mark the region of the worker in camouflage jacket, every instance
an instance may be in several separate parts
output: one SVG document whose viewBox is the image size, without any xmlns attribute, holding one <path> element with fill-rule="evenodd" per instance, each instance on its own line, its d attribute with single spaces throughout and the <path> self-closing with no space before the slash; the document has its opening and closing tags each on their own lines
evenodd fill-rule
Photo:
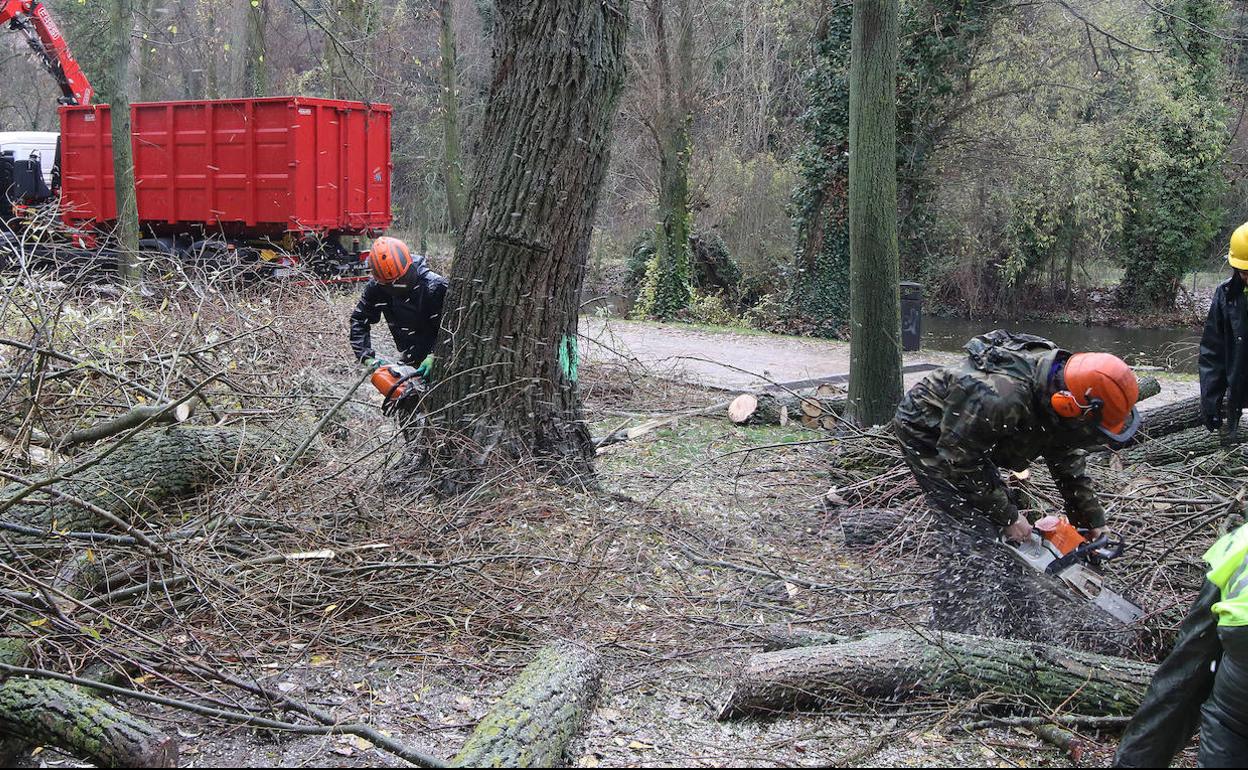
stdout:
<svg viewBox="0 0 1248 770">
<path fill-rule="evenodd" d="M 1098 535 L 1106 526 L 1105 511 L 1096 496 L 1086 469 L 1084 448 L 1104 440 L 1126 441 L 1138 428 L 1138 384 L 1132 370 L 1117 357 L 1104 353 L 1070 353 L 1040 337 L 996 331 L 973 338 L 964 348 L 968 356 L 961 365 L 936 370 L 912 388 L 899 405 L 893 425 L 907 463 L 932 507 L 945 517 L 947 574 L 938 578 L 933 597 L 936 625 L 949 630 L 1016 636 L 1009 612 L 985 611 L 969 616 L 967 591 L 982 592 L 983 584 L 998 585 L 1017 566 L 996 543 L 999 536 L 1019 543 L 1031 535 L 1032 528 L 1002 476 L 1002 470 L 1023 471 L 1043 456 L 1073 523 Z M 1020 585 L 1017 595 L 997 591 L 1004 604 L 1036 602 Z"/>
</svg>

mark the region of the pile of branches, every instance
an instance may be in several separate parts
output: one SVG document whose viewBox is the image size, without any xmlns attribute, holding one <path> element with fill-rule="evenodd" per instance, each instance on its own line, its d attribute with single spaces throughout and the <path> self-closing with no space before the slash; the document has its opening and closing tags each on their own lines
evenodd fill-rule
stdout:
<svg viewBox="0 0 1248 770">
<path fill-rule="evenodd" d="M 212 720 L 289 733 L 354 735 L 415 764 L 433 766 L 444 761 L 341 714 L 295 699 L 257 666 L 261 655 L 293 665 L 310 649 L 377 655 L 408 652 L 454 660 L 485 646 L 522 649 L 549 634 L 551 603 L 531 602 L 534 590 L 571 594 L 596 565 L 572 543 L 546 543 L 527 552 L 512 541 L 500 549 L 492 524 L 543 512 L 518 492 L 433 507 L 403 478 L 403 442 L 347 353 L 343 320 L 352 300 L 316 288 L 278 287 L 248 295 L 174 283 L 149 282 L 143 295 L 23 278 L 0 285 L 0 592 L 0 739 L 6 759 L 26 745 L 47 745 L 103 765 L 167 766 L 176 760 L 176 740 L 133 710 L 137 702 L 181 710 Z M 550 667 L 590 687 L 585 655 L 564 651 Z"/>
</svg>

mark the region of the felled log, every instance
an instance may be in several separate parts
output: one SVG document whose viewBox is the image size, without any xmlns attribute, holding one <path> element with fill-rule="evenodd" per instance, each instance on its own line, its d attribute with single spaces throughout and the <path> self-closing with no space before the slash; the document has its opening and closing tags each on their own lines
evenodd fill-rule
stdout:
<svg viewBox="0 0 1248 770">
<path fill-rule="evenodd" d="M 859 548 L 871 547 L 887 539 L 903 527 L 908 520 L 907 516 L 896 510 L 872 508 L 844 508 L 839 511 L 839 520 L 846 547 Z"/>
<path fill-rule="evenodd" d="M 1118 715 L 1134 713 L 1154 673 L 1154 665 L 1044 644 L 960 634 L 902 630 L 870 633 L 840 644 L 758 653 L 748 659 L 719 715 L 721 719 L 847 704 L 861 699 L 894 702 L 935 695 L 975 697 L 990 693 L 1001 696 L 1017 709 L 1061 709 L 1065 714 Z"/>
<path fill-rule="evenodd" d="M 13 737 L 0 748 L 0 761 L 10 765 L 14 754 L 32 745 L 50 746 L 103 767 L 172 767 L 177 765 L 178 747 L 176 739 L 161 732 L 145 721 L 83 689 L 64 681 L 11 676 L 0 680 L 0 732 Z M 62 594 L 80 598 L 85 592 L 85 587 L 100 577 L 99 561 L 81 556 L 64 562 L 52 584 L 54 591 L 49 593 L 57 605 L 55 611 L 64 616 L 73 610 L 68 601 L 55 599 Z M 0 640 L 0 663 L 22 668 L 32 662 L 32 643 L 38 637 L 34 623 L 41 619 L 32 612 L 11 622 Z"/>
<path fill-rule="evenodd" d="M 471 734 L 451 765 L 463 767 L 551 767 L 561 763 L 568 745 L 596 696 L 601 672 L 601 662 L 596 654 L 567 642 L 561 642 L 544 647 Z"/>
<path fill-rule="evenodd" d="M 1162 390 L 1161 384 L 1157 378 L 1150 376 L 1145 376 L 1137 378 L 1139 392 L 1138 399 L 1142 401 L 1160 394 Z"/>
<path fill-rule="evenodd" d="M 114 418 L 89 427 L 73 431 L 60 440 L 58 448 L 62 450 L 83 444 L 97 442 L 120 434 L 145 424 L 152 426 L 174 424 L 185 422 L 193 412 L 193 402 L 187 401 L 174 406 L 163 404 L 135 406 L 126 413 Z"/>
<path fill-rule="evenodd" d="M 230 428 L 171 428 L 149 430 L 138 434 L 94 465 L 50 486 L 64 495 L 84 501 L 105 511 L 122 516 L 136 511 L 149 510 L 165 502 L 188 497 L 225 477 L 229 477 L 261 461 L 269 460 L 290 450 L 291 433 L 278 434 Z M 66 530 L 113 528 L 96 513 L 68 499 L 53 495 L 47 500 L 35 500 L 33 494 L 13 504 L 5 513 L 5 517 L 25 525 Z M 0 487 L 0 505 L 21 493 L 24 487 L 18 483 Z"/>
<path fill-rule="evenodd" d="M 786 425 L 791 422 L 800 422 L 811 427 L 833 427 L 844 413 L 846 406 L 846 397 L 832 385 L 820 385 L 813 394 L 805 395 L 786 393 L 766 392 L 755 394 L 743 394 L 731 402 L 728 409 L 728 416 L 734 423 L 743 424 Z"/>
<path fill-rule="evenodd" d="M 1159 438 L 1146 441 L 1136 446 L 1120 451 L 1117 456 L 1125 464 L 1165 465 L 1171 463 L 1186 462 L 1197 458 L 1224 452 L 1231 454 L 1230 464 L 1245 464 L 1244 444 L 1248 441 L 1248 426 L 1244 426 L 1234 436 L 1221 432 L 1210 432 L 1203 427 L 1191 428 Z"/>
<path fill-rule="evenodd" d="M 0 731 L 19 736 L 28 744 L 52 746 L 101 767 L 173 767 L 177 766 L 178 748 L 175 739 L 153 728 L 150 724 L 78 687 L 61 681 L 29 679 L 13 676 L 0 683 Z"/>
</svg>

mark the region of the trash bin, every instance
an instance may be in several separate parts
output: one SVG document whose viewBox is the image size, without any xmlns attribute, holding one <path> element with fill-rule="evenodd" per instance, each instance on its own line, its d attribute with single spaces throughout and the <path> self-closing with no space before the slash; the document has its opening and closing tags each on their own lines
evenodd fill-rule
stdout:
<svg viewBox="0 0 1248 770">
<path fill-rule="evenodd" d="M 902 282 L 900 286 L 901 308 L 901 326 L 903 351 L 909 352 L 921 349 L 922 289 L 921 284 L 912 282 Z"/>
</svg>

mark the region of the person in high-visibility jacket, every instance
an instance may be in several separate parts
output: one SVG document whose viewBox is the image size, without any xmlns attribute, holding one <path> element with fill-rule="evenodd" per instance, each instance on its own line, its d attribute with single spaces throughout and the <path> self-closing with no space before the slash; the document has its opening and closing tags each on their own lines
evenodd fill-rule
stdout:
<svg viewBox="0 0 1248 770">
<path fill-rule="evenodd" d="M 1199 728 L 1200 736 L 1198 763 L 1200 767 L 1241 767 L 1248 764 L 1248 523 L 1218 540 L 1203 556 L 1208 566 L 1206 582 L 1180 630 L 1174 648 L 1158 668 L 1139 709 L 1125 731 L 1116 754 L 1115 767 L 1167 767 Z"/>
</svg>

